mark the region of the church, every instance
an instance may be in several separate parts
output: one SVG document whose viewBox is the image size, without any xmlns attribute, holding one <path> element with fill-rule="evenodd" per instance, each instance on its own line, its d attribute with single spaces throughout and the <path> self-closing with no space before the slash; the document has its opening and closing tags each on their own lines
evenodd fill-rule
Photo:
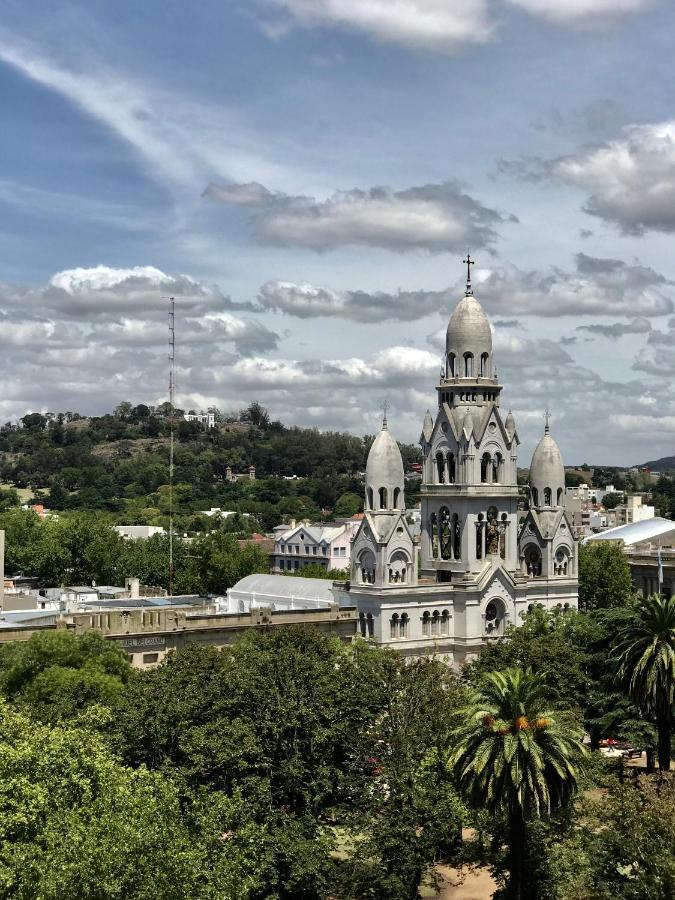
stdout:
<svg viewBox="0 0 675 900">
<path fill-rule="evenodd" d="M 547 415 L 544 433 L 534 451 L 530 468 L 529 511 L 520 509 L 517 476 L 518 431 L 511 411 L 503 418 L 500 409 L 501 393 L 488 318 L 474 295 L 470 275 L 471 260 L 468 256 L 466 289 L 448 321 L 444 362 L 437 387 L 437 409 L 424 417 L 420 440 L 424 455 L 421 494 L 421 534 L 417 538 L 406 518 L 404 472 L 400 451 L 385 418 L 367 459 L 364 518 L 352 541 L 348 602 L 358 608 L 360 634 L 412 656 L 435 653 L 458 667 L 475 657 L 486 642 L 502 635 L 509 624 L 520 625 L 523 615 L 536 604 L 550 610 L 578 607 L 578 543 L 564 508 L 565 479 L 562 455 L 551 434 Z"/>
</svg>

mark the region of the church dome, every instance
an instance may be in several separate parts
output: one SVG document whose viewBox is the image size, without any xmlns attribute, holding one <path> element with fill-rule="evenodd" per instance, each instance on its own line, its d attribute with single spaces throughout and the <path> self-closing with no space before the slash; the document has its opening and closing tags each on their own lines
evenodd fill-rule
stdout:
<svg viewBox="0 0 675 900">
<path fill-rule="evenodd" d="M 366 510 L 391 510 L 404 508 L 404 474 L 402 458 L 398 445 L 388 429 L 386 417 L 380 432 L 375 439 L 369 451 L 366 467 Z"/>
<path fill-rule="evenodd" d="M 473 377 L 478 376 L 491 377 L 492 333 L 487 315 L 478 301 L 472 294 L 468 294 L 459 301 L 449 320 L 446 336 L 446 348 L 448 359 L 448 370 L 451 377 Z"/>
<path fill-rule="evenodd" d="M 537 445 L 533 454 L 530 469 L 530 485 L 532 506 L 538 508 L 562 507 L 563 503 L 565 483 L 565 475 L 563 461 L 560 449 L 551 435 L 547 424 L 543 436 Z"/>
</svg>

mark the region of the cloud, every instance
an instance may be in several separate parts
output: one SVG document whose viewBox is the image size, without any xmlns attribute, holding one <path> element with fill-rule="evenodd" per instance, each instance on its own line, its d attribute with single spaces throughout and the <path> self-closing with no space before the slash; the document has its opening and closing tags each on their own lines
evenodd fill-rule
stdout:
<svg viewBox="0 0 675 900">
<path fill-rule="evenodd" d="M 359 32 L 382 42 L 400 44 L 414 48 L 450 52 L 465 44 L 485 43 L 492 36 L 494 27 L 488 12 L 489 4 L 486 0 L 398 0 L 394 3 L 390 0 L 275 0 L 269 5 L 278 7 L 287 14 L 287 28 L 293 22 L 305 27 L 335 26 Z"/>
<path fill-rule="evenodd" d="M 675 376 L 675 328 L 672 324 L 669 331 L 652 330 L 648 336 L 647 346 L 638 353 L 633 363 L 633 370 L 642 372 L 665 379 L 672 393 L 672 380 Z"/>
<path fill-rule="evenodd" d="M 268 35 L 276 40 L 288 32 L 294 23 L 303 27 L 335 27 L 360 33 L 381 42 L 450 54 L 467 45 L 485 43 L 495 36 L 504 6 L 518 8 L 536 17 L 546 19 L 558 25 L 573 25 L 613 19 L 619 15 L 638 12 L 647 7 L 653 0 L 501 0 L 395 0 L 268 0 L 258 0 L 264 12 L 261 24 Z M 276 8 L 280 15 L 272 14 Z"/>
<path fill-rule="evenodd" d="M 637 235 L 650 231 L 675 232 L 675 121 L 671 120 L 655 124 L 633 125 L 624 128 L 621 137 L 596 147 L 552 161 L 544 166 L 549 175 L 589 193 L 583 208 L 587 213 L 614 225 L 623 233 Z"/>
<path fill-rule="evenodd" d="M 456 182 L 423 185 L 400 190 L 382 186 L 364 190 L 356 188 L 337 192 L 325 200 L 270 191 L 261 184 L 253 182 L 248 184 L 209 185 L 203 194 L 214 200 L 248 210 L 254 235 L 259 243 L 278 246 L 300 246 L 319 251 L 350 245 L 375 246 L 397 251 L 425 250 L 433 253 L 465 250 L 467 245 L 478 248 L 490 247 L 498 237 L 494 227 L 504 222 L 515 220 L 483 205 L 465 193 Z"/>
<path fill-rule="evenodd" d="M 59 409 L 95 404 L 98 411 L 111 407 L 120 397 L 145 395 L 146 400 L 161 395 L 167 376 L 167 294 L 176 296 L 178 384 L 179 391 L 188 389 L 191 365 L 216 366 L 245 355 L 267 353 L 278 349 L 279 336 L 255 318 L 236 316 L 231 310 L 235 305 L 217 289 L 184 275 L 171 276 L 150 265 L 122 269 L 99 266 L 88 269 L 71 269 L 56 273 L 46 285 L 33 288 L 0 284 L 0 343 L 6 376 L 3 386 L 3 408 L 22 414 L 29 408 L 41 408 L 47 404 Z"/>
<path fill-rule="evenodd" d="M 654 0 L 507 0 L 511 5 L 519 8 L 535 16 L 547 19 L 557 24 L 565 25 L 587 23 L 593 20 L 608 20 L 620 15 L 640 12 L 653 4 Z"/>
<path fill-rule="evenodd" d="M 257 300 L 262 308 L 280 312 L 299 318 L 325 317 L 347 319 L 360 322 L 412 321 L 448 308 L 451 300 L 449 291 L 399 291 L 395 294 L 383 292 L 341 291 L 305 283 L 273 281 L 263 284 Z"/>
<path fill-rule="evenodd" d="M 473 274 L 475 293 L 486 308 L 498 313 L 552 317 L 590 315 L 633 315 L 650 317 L 664 315 L 673 311 L 674 305 L 669 293 L 670 283 L 661 275 L 649 267 L 636 264 L 630 265 L 620 260 L 594 257 L 581 253 L 575 256 L 576 272 L 567 272 L 554 267 L 550 272 L 523 271 L 509 264 L 498 269 L 483 269 Z"/>
<path fill-rule="evenodd" d="M 652 328 L 651 324 L 645 317 L 638 317 L 628 322 L 620 322 L 609 324 L 594 324 L 577 326 L 578 331 L 586 331 L 613 339 L 617 339 L 626 335 L 643 334 L 651 332 Z"/>
<path fill-rule="evenodd" d="M 174 195 L 196 197 L 209 171 L 230 178 L 250 177 L 252 170 L 260 177 L 282 177 L 282 168 L 260 156 L 258 138 L 248 134 L 222 104 L 210 106 L 172 91 L 164 91 L 105 64 L 99 53 L 82 53 L 82 46 L 74 47 L 60 40 L 52 40 L 49 53 L 12 33 L 0 28 L 0 62 L 10 66 L 26 78 L 63 97 L 87 116 L 97 121 L 131 147 L 143 164 L 148 175 L 170 189 Z M 65 46 L 61 59 L 57 47 Z"/>
</svg>

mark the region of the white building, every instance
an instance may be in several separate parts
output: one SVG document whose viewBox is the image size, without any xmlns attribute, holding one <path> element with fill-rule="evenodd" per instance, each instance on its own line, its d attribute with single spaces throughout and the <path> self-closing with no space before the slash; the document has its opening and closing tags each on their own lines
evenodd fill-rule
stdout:
<svg viewBox="0 0 675 900">
<path fill-rule="evenodd" d="M 344 570 L 350 567 L 350 543 L 359 526 L 359 519 L 351 519 L 343 524 L 334 526 L 312 525 L 308 523 L 292 524 L 290 528 L 281 525 L 275 529 L 275 543 L 272 561 L 272 571 L 276 573 L 287 572 L 299 572 L 305 565 L 316 564 L 332 570 Z"/>
<path fill-rule="evenodd" d="M 160 526 L 142 525 L 117 525 L 112 528 L 123 538 L 129 540 L 146 540 L 151 537 L 158 534 L 164 535 L 166 530 Z"/>
<path fill-rule="evenodd" d="M 385 422 L 370 451 L 366 472 L 365 518 L 353 542 L 349 601 L 359 609 L 361 634 L 410 655 L 437 652 L 457 667 L 475 656 L 488 640 L 502 635 L 507 624 L 520 624 L 521 615 L 537 603 L 547 609 L 576 608 L 578 601 L 578 546 L 564 507 L 564 469 L 561 455 L 547 425 L 531 461 L 530 511 L 519 520 L 517 473 L 518 436 L 513 415 L 500 416 L 500 386 L 492 355 L 492 337 L 489 323 L 468 282 L 466 292 L 451 316 L 447 332 L 445 364 L 437 387 L 438 409 L 434 417 L 427 411 L 421 436 L 424 458 L 421 504 L 420 577 L 417 572 L 418 545 L 405 520 L 403 465 L 398 447 Z"/>
<path fill-rule="evenodd" d="M 202 413 L 196 414 L 192 413 L 188 413 L 184 415 L 184 420 L 188 422 L 197 422 L 204 425 L 208 428 L 215 428 L 215 413 Z"/>
</svg>

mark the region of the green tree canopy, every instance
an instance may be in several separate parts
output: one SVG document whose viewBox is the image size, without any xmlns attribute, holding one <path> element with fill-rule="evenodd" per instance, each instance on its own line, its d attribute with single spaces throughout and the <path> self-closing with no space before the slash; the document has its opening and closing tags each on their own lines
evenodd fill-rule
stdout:
<svg viewBox="0 0 675 900">
<path fill-rule="evenodd" d="M 624 604 L 631 598 L 633 591 L 629 565 L 622 547 L 617 543 L 609 541 L 595 541 L 579 547 L 579 608 L 586 611 L 615 607 Z"/>
</svg>

